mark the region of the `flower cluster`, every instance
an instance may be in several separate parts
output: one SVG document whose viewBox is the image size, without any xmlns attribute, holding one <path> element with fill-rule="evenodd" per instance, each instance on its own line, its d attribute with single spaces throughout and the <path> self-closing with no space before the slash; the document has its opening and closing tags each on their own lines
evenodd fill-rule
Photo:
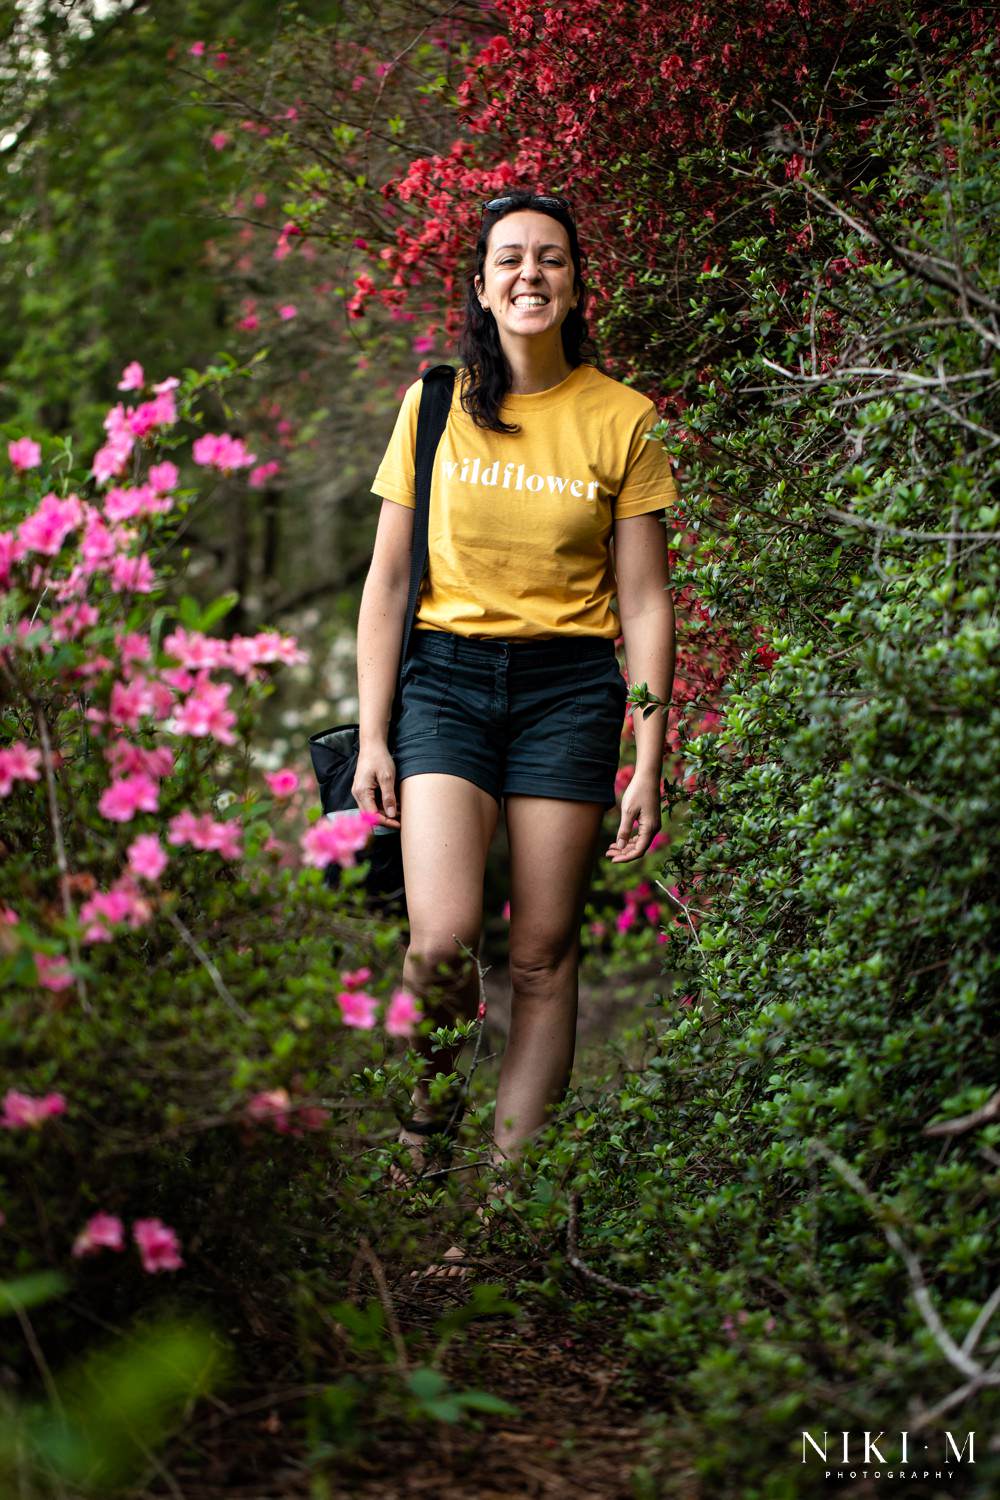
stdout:
<svg viewBox="0 0 1000 1500">
<path fill-rule="evenodd" d="M 176 1232 L 157 1218 L 136 1219 L 132 1226 L 132 1237 L 139 1251 L 143 1270 L 150 1274 L 181 1269 L 184 1264 L 180 1254 L 180 1243 Z M 76 1237 L 71 1254 L 78 1259 L 107 1249 L 121 1253 L 125 1247 L 125 1235 L 123 1221 L 114 1215 L 103 1212 L 95 1213 Z"/>
<path fill-rule="evenodd" d="M 63 1114 L 66 1110 L 66 1101 L 61 1093 L 51 1093 L 38 1098 L 10 1088 L 4 1097 L 0 1117 L 0 1127 L 8 1129 L 36 1129 L 47 1119 Z"/>
</svg>

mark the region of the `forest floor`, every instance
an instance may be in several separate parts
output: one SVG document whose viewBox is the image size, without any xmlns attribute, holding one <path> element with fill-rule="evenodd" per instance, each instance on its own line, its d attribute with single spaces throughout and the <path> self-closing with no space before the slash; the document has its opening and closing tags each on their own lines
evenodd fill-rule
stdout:
<svg viewBox="0 0 1000 1500">
<path fill-rule="evenodd" d="M 501 1286 L 517 1305 L 518 1315 L 483 1319 L 450 1345 L 440 1367 L 452 1391 L 484 1391 L 510 1404 L 510 1414 L 477 1413 L 453 1423 L 393 1424 L 372 1420 L 358 1449 L 307 1464 L 303 1446 L 302 1402 L 308 1391 L 270 1378 L 270 1394 L 232 1393 L 225 1407 L 209 1413 L 185 1437 L 186 1455 L 166 1456 L 163 1470 L 142 1495 L 189 1500 L 402 1500 L 424 1495 L 439 1500 L 570 1500 L 634 1500 L 632 1474 L 642 1462 L 649 1433 L 646 1420 L 660 1405 L 654 1388 L 643 1391 L 625 1371 L 627 1363 L 620 1310 L 609 1304 L 580 1323 L 514 1287 L 539 1275 L 540 1266 L 520 1263 L 487 1245 L 475 1248 L 484 1263 L 468 1273 L 475 1282 Z M 581 982 L 576 1078 L 602 1079 L 623 1062 L 616 1038 L 636 1019 L 663 978 L 649 974 L 627 992 Z M 438 1319 L 468 1299 L 467 1282 L 412 1278 L 411 1267 L 378 1261 L 385 1282 L 383 1290 L 407 1347 L 433 1347 Z M 509 985 L 505 965 L 497 964 L 486 975 L 492 1044 L 500 1041 L 507 1028 Z M 680 1454 L 669 1492 L 680 1500 L 696 1500 L 702 1491 Z"/>
</svg>

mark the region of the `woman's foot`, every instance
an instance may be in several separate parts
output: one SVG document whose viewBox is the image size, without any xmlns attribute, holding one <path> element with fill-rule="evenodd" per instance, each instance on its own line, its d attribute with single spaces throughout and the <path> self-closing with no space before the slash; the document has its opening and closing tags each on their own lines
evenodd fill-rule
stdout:
<svg viewBox="0 0 1000 1500">
<path fill-rule="evenodd" d="M 422 1175 L 426 1165 L 426 1157 L 425 1150 L 426 1136 L 404 1126 L 399 1132 L 398 1143 L 406 1148 L 411 1164 L 411 1170 L 408 1171 L 395 1161 L 390 1164 L 388 1172 L 389 1181 L 393 1187 L 403 1190 L 412 1186 L 415 1179 Z"/>
<path fill-rule="evenodd" d="M 410 1273 L 412 1279 L 421 1281 L 442 1279 L 452 1281 L 459 1281 L 465 1279 L 471 1266 L 483 1263 L 476 1257 L 470 1257 L 460 1245 L 452 1245 L 443 1255 L 440 1261 L 433 1262 L 420 1270 L 415 1270 Z M 480 1204 L 475 1211 L 482 1230 L 487 1230 L 500 1204 L 500 1200 L 495 1198 L 484 1204 Z"/>
</svg>

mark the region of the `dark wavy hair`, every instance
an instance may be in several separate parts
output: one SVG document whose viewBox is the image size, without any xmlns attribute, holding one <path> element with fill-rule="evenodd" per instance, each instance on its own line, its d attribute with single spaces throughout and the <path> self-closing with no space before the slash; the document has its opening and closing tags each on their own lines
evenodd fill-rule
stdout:
<svg viewBox="0 0 1000 1500">
<path fill-rule="evenodd" d="M 517 433 L 521 426 L 503 422 L 499 414 L 504 397 L 511 391 L 512 373 L 501 344 L 497 325 L 492 311 L 481 306 L 475 288 L 475 274 L 485 281 L 485 262 L 488 238 L 493 225 L 510 213 L 528 208 L 548 215 L 562 224 L 567 233 L 574 270 L 574 290 L 580 292 L 576 306 L 570 309 L 560 327 L 565 358 L 573 368 L 586 363 L 602 369 L 598 352 L 589 333 L 586 317 L 588 293 L 584 277 L 585 255 L 581 252 L 576 227 L 571 214 L 556 203 L 540 203 L 532 190 L 512 190 L 509 203 L 484 215 L 475 250 L 475 271 L 468 276 L 465 321 L 457 347 L 466 372 L 462 381 L 461 404 L 477 426 L 500 432 Z"/>
</svg>

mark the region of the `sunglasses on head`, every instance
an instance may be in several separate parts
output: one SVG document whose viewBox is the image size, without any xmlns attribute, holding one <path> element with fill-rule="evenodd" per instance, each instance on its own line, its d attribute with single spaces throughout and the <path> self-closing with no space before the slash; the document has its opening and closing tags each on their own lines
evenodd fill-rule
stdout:
<svg viewBox="0 0 1000 1500">
<path fill-rule="evenodd" d="M 531 194 L 531 202 L 521 206 L 528 208 L 535 204 L 559 207 L 572 216 L 572 208 L 567 199 L 555 195 Z M 504 196 L 493 198 L 482 203 L 482 213 L 497 211 L 516 201 L 515 195 L 509 194 Z"/>
</svg>

